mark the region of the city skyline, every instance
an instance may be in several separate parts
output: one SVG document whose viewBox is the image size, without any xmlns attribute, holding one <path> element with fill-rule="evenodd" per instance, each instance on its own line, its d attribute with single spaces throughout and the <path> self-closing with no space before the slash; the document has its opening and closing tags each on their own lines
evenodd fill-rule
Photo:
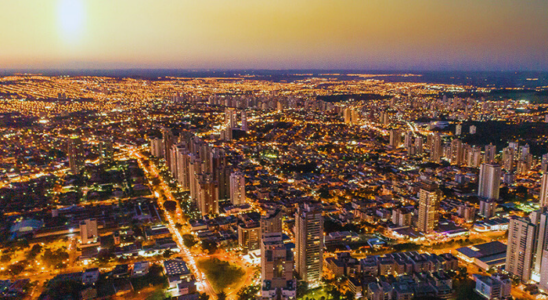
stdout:
<svg viewBox="0 0 548 300">
<path fill-rule="evenodd" d="M 37 3 L 30 1 L 5 2 L 0 5 L 0 24 L 3 29 L 0 35 L 3 45 L 0 57 L 1 69 L 118 69 L 122 68 L 229 69 L 340 69 L 406 70 L 531 70 L 548 71 L 548 20 L 543 16 L 548 9 L 546 1 L 529 1 L 526 6 L 517 1 L 464 1 L 454 2 L 425 0 L 412 2 L 399 0 L 387 2 L 369 1 L 247 1 L 227 2 L 211 0 L 195 2 L 181 1 L 166 1 L 161 5 L 140 1 L 119 1 L 50 0 Z"/>
</svg>

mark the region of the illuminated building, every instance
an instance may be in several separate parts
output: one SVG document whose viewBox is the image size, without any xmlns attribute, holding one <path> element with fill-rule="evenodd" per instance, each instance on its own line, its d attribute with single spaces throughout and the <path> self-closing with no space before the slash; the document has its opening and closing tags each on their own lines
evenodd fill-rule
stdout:
<svg viewBox="0 0 548 300">
<path fill-rule="evenodd" d="M 323 263 L 323 247 L 324 243 L 323 228 L 323 218 L 321 211 L 310 205 L 306 204 L 299 208 L 295 215 L 295 229 L 296 251 L 296 271 L 304 281 L 308 283 L 309 287 L 315 287 L 319 285 L 321 280 Z"/>
<path fill-rule="evenodd" d="M 429 184 L 424 184 L 421 188 L 419 192 L 419 207 L 418 222 L 416 227 L 421 231 L 426 233 L 430 233 L 436 229 L 437 229 L 439 220 L 439 208 L 442 196 L 441 190 L 438 189 L 435 185 Z"/>
</svg>

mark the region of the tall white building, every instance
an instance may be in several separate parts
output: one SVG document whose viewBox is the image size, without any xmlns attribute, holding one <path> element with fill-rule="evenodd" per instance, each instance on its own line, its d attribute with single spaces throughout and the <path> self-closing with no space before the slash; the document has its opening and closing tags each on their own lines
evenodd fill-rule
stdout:
<svg viewBox="0 0 548 300">
<path fill-rule="evenodd" d="M 426 233 L 430 233 L 438 227 L 439 219 L 439 211 L 440 203 L 442 199 L 442 195 L 441 191 L 436 186 L 432 185 L 425 185 L 419 190 L 419 209 L 418 222 L 416 227 L 421 231 Z"/>
<path fill-rule="evenodd" d="M 541 270 L 543 255 L 543 251 L 548 244 L 548 215 L 546 207 L 542 207 L 541 209 L 531 213 L 530 215 L 531 223 L 535 224 L 537 228 L 537 234 L 533 264 L 532 276 L 531 276 L 534 281 L 539 282 L 541 274 Z"/>
<path fill-rule="evenodd" d="M 512 283 L 508 276 L 500 274 L 495 274 L 492 276 L 476 275 L 476 284 L 475 291 L 482 296 L 487 299 L 509 299 L 511 296 L 511 287 Z"/>
<path fill-rule="evenodd" d="M 536 231 L 536 227 L 529 218 L 517 218 L 513 217 L 510 221 L 508 236 L 507 252 L 506 259 L 506 271 L 521 278 L 524 283 L 531 279 L 535 250 Z"/>
<path fill-rule="evenodd" d="M 481 165 L 480 170 L 478 181 L 478 196 L 488 199 L 493 199 L 497 200 L 499 197 L 500 185 L 501 173 L 501 169 L 500 165 L 496 164 L 485 163 Z"/>
<path fill-rule="evenodd" d="M 476 168 L 480 166 L 481 160 L 481 150 L 478 148 L 474 147 L 469 151 L 467 153 L 467 166 L 472 168 Z"/>
<path fill-rule="evenodd" d="M 234 205 L 240 205 L 245 203 L 245 178 L 242 172 L 233 172 L 230 176 L 230 195 L 231 203 Z"/>
<path fill-rule="evenodd" d="M 81 244 L 85 244 L 96 243 L 98 238 L 98 231 L 97 220 L 95 219 L 86 219 L 88 220 L 81 221 L 79 225 L 80 229 Z"/>
<path fill-rule="evenodd" d="M 246 112 L 244 111 L 242 111 L 241 114 L 241 122 L 242 130 L 244 131 L 248 131 L 248 127 L 247 120 Z"/>
<path fill-rule="evenodd" d="M 318 286 L 321 282 L 323 263 L 323 249 L 324 245 L 323 224 L 323 218 L 321 211 L 310 205 L 306 204 L 297 210 L 295 217 L 296 222 L 295 226 L 296 246 L 295 252 L 296 254 L 296 272 L 300 275 L 301 279 L 308 283 L 308 286 L 312 288 Z"/>
<path fill-rule="evenodd" d="M 539 204 L 540 202 L 540 207 L 547 207 L 548 205 L 548 173 L 546 173 L 542 175 L 541 180 L 540 199 Z"/>
<path fill-rule="evenodd" d="M 469 133 L 471 134 L 475 134 L 476 132 L 476 126 L 472 125 L 471 125 L 469 129 Z"/>
<path fill-rule="evenodd" d="M 296 299 L 296 281 L 293 275 L 293 271 L 295 262 L 293 253 L 289 247 L 283 243 L 282 232 L 270 233 L 262 236 L 261 247 L 261 277 L 262 281 L 261 298 L 263 300 L 275 299 L 280 300 L 285 300 Z"/>
<path fill-rule="evenodd" d="M 457 124 L 455 130 L 455 135 L 461 135 L 462 133 L 462 126 L 461 124 Z"/>
</svg>

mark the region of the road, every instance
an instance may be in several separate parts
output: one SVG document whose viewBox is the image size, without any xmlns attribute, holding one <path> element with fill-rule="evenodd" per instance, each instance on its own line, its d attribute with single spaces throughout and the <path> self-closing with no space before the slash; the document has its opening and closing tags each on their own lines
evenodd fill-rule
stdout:
<svg viewBox="0 0 548 300">
<path fill-rule="evenodd" d="M 158 197 L 158 203 L 159 209 L 163 210 L 164 213 L 168 222 L 167 226 L 179 248 L 181 249 L 181 253 L 185 261 L 190 267 L 197 279 L 198 288 L 209 295 L 213 300 L 217 298 L 217 294 L 210 283 L 204 275 L 202 271 L 199 270 L 195 261 L 194 257 L 188 248 L 184 245 L 184 241 L 180 232 L 176 227 L 176 223 L 171 215 L 171 213 L 165 210 L 162 199 L 164 198 L 177 202 L 177 207 L 176 211 L 180 210 L 179 204 L 172 195 L 171 191 L 158 171 L 154 164 L 147 164 L 151 167 L 147 168 L 143 161 L 145 158 L 138 150 L 130 149 L 129 152 L 131 156 L 138 160 L 139 165 L 148 174 L 160 180 L 160 189 L 151 188 L 160 195 L 157 196 L 165 196 L 163 197 Z"/>
</svg>

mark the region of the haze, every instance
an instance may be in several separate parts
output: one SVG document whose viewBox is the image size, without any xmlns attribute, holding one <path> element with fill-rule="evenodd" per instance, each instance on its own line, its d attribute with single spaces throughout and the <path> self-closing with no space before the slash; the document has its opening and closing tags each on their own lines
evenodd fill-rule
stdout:
<svg viewBox="0 0 548 300">
<path fill-rule="evenodd" d="M 548 70 L 548 1 L 470 0 L 461 1 L 429 0 L 208 0 L 191 1 L 173 0 L 152 1 L 130 0 L 40 0 L 19 0 L 0 2 L 0 69 L 90 68 L 210 68 L 293 69 L 307 68 L 431 70 Z"/>
</svg>

